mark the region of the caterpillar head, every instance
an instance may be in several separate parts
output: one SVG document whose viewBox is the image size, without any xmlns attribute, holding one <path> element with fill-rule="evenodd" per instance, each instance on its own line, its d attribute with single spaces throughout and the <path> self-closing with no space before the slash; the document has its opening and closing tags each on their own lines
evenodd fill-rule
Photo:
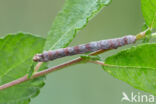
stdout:
<svg viewBox="0 0 156 104">
<path fill-rule="evenodd" d="M 33 57 L 33 61 L 37 62 L 41 62 L 43 58 L 43 55 L 41 54 L 37 54 Z"/>
</svg>

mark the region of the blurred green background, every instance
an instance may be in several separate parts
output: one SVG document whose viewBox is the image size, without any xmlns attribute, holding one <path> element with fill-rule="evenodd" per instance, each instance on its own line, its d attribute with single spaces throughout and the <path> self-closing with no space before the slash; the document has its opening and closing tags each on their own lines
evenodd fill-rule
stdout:
<svg viewBox="0 0 156 104">
<path fill-rule="evenodd" d="M 126 104 L 126 102 L 121 102 L 122 92 L 126 92 L 129 96 L 131 92 L 137 93 L 138 91 L 142 94 L 147 94 L 143 92 L 138 90 L 137 90 L 125 83 L 121 81 L 114 78 L 104 71 L 102 70 L 101 66 L 92 64 L 81 64 L 73 66 L 55 72 L 48 75 L 46 79 L 46 84 L 41 90 L 39 96 L 32 99 L 31 104 Z M 71 46 L 98 40 L 118 37 L 123 36 L 129 34 L 135 34 L 142 31 L 142 26 L 144 22 L 141 10 L 140 4 L 140 0 L 113 0 L 111 4 L 103 9 L 98 15 L 91 20 L 85 28 L 78 33 L 76 37 L 70 45 Z M 52 22 L 60 9 L 61 9 L 65 0 L 0 0 L 0 36 L 4 36 L 9 33 L 16 33 L 20 31 L 28 32 L 46 37 L 47 33 L 51 27 Z M 68 57 L 51 62 L 51 65 L 56 65 L 67 60 L 73 59 L 78 56 L 74 56 L 72 57 Z M 104 58 L 109 56 L 113 54 L 122 49 L 128 48 L 126 46 L 116 50 L 110 51 L 102 55 Z"/>
</svg>

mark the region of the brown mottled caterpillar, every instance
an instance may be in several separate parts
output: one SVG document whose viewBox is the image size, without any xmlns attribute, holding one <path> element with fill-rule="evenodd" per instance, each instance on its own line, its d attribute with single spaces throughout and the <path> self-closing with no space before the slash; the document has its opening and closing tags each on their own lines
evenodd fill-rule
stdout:
<svg viewBox="0 0 156 104">
<path fill-rule="evenodd" d="M 129 36 L 126 36 L 119 38 L 104 40 L 93 42 L 87 43 L 89 44 L 84 44 L 72 47 L 63 48 L 54 50 L 47 51 L 41 54 L 36 54 L 33 58 L 34 61 L 39 62 L 45 62 L 59 58 L 67 56 L 71 56 L 73 55 L 85 53 L 89 52 L 93 52 L 99 50 L 115 49 L 121 46 L 133 43 L 136 41 L 136 36 L 131 35 L 127 35 Z"/>
</svg>

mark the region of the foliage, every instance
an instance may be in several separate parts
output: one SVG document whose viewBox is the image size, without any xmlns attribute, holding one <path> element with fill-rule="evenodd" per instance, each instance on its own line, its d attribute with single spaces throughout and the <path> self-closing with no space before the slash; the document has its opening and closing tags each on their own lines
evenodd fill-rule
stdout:
<svg viewBox="0 0 156 104">
<path fill-rule="evenodd" d="M 88 21 L 98 13 L 101 9 L 109 4 L 111 0 L 66 0 L 65 4 L 62 10 L 58 14 L 55 19 L 46 39 L 30 34 L 26 33 L 10 34 L 6 35 L 4 38 L 0 39 L 0 79 L 0 85 L 4 84 L 17 79 L 27 74 L 28 72 L 29 78 L 34 73 L 33 69 L 35 64 L 33 63 L 32 58 L 34 54 L 42 52 L 45 50 L 56 49 L 66 47 L 73 39 L 78 31 L 87 25 Z M 104 70 L 106 71 L 115 77 L 126 82 L 132 86 L 138 89 L 146 91 L 156 95 L 155 73 L 156 67 L 156 62 L 155 64 L 156 58 L 156 44 L 145 44 L 136 46 L 126 50 L 120 52 L 115 55 L 108 57 L 105 61 L 106 66 L 103 66 Z M 18 85 L 0 91 L 0 104 L 28 104 L 30 101 L 30 99 L 38 94 L 40 89 L 44 84 L 44 77 L 40 77 L 33 79 Z M 146 24 L 147 28 L 156 28 L 156 0 L 141 0 L 141 5 L 143 14 Z M 90 57 L 92 56 L 81 56 L 84 60 L 84 62 L 88 61 L 92 61 L 101 60 L 98 56 Z M 151 30 L 149 32 L 144 40 L 145 42 L 149 41 L 151 34 Z M 47 65 L 42 65 L 41 70 L 45 69 Z"/>
<path fill-rule="evenodd" d="M 145 21 L 148 26 L 152 28 L 156 28 L 156 0 L 141 0 L 141 3 L 142 11 Z"/>
<path fill-rule="evenodd" d="M 156 87 L 155 89 L 156 83 L 155 84 L 156 78 L 156 62 L 155 64 L 156 58 L 156 44 L 145 44 L 143 45 L 139 45 L 125 50 L 120 52 L 115 55 L 109 57 L 105 59 L 105 64 L 109 64 L 110 65 L 106 66 L 103 67 L 105 71 L 106 71 L 115 77 L 126 82 L 132 86 L 138 89 L 145 90 L 143 91 L 149 92 L 156 95 Z"/>
<path fill-rule="evenodd" d="M 23 76 L 27 74 L 28 70 L 29 72 L 29 76 L 27 77 L 30 77 L 33 72 L 33 68 L 34 64 L 32 64 L 32 58 L 34 54 L 38 53 L 43 51 L 44 44 L 46 39 L 28 34 L 23 33 L 19 33 L 17 34 L 10 34 L 6 36 L 6 37 L 0 40 L 0 63 L 1 61 L 0 66 L 1 67 L 0 74 L 0 85 L 2 85 L 6 83 L 14 80 Z M 84 27 L 87 23 L 89 19 L 95 15 L 100 11 L 102 7 L 106 6 L 109 2 L 111 0 L 96 0 L 98 1 L 92 0 L 67 0 L 63 9 L 58 15 L 54 21 L 52 28 L 49 33 L 46 41 L 45 50 L 60 48 L 65 47 L 71 42 L 75 35 L 77 30 L 78 30 Z M 40 77 L 23 83 L 12 87 L 5 90 L 0 91 L 0 104 L 28 104 L 30 100 L 30 98 L 36 96 L 39 92 L 40 87 L 44 85 L 43 81 L 44 77 Z"/>
<path fill-rule="evenodd" d="M 96 15 L 102 8 L 103 7 L 109 4 L 110 0 L 67 0 L 65 3 L 64 8 L 59 13 L 56 17 L 56 19 L 55 19 L 51 29 L 48 34 L 47 39 L 45 46 L 45 50 L 50 50 L 65 47 L 70 43 L 75 36 L 78 30 L 82 29 L 92 17 Z"/>
<path fill-rule="evenodd" d="M 30 68 L 32 64 L 32 59 L 33 55 L 37 53 L 42 51 L 45 41 L 45 39 L 29 34 L 23 33 L 20 33 L 16 34 L 10 34 L 8 35 L 4 38 L 0 39 L 0 69 L 0 85 L 1 85 L 14 80 L 23 76 L 27 74 L 27 72 Z M 0 104 L 28 104 L 30 100 L 30 97 L 36 96 L 39 92 L 40 86 L 41 88 L 44 84 L 43 80 L 44 78 L 45 77 L 41 77 L 12 87 L 4 90 L 0 91 Z"/>
</svg>

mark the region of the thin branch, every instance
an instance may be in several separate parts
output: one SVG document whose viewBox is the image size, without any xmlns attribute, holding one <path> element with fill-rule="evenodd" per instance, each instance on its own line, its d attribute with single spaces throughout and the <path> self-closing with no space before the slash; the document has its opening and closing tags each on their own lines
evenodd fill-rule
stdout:
<svg viewBox="0 0 156 104">
<path fill-rule="evenodd" d="M 12 86 L 15 85 L 19 84 L 28 80 L 31 80 L 27 78 L 27 75 L 24 76 L 18 79 L 5 84 L 0 86 L 0 90 L 2 90 Z"/>
<path fill-rule="evenodd" d="M 103 50 L 105 49 L 102 50 L 99 50 L 95 52 L 93 52 L 89 55 L 97 55 L 108 51 L 112 49 Z"/>
<path fill-rule="evenodd" d="M 77 58 L 77 59 L 67 62 L 63 64 L 61 64 L 57 66 L 51 68 L 38 72 L 37 71 L 34 75 L 33 74 L 31 79 L 41 76 L 42 76 L 49 73 L 62 68 L 72 65 L 72 64 L 80 62 L 82 59 L 81 58 Z M 13 81 L 0 86 L 0 90 L 6 89 L 7 88 L 21 83 L 26 81 L 31 80 L 27 78 L 27 74 L 26 76 L 20 78 Z"/>
<path fill-rule="evenodd" d="M 74 65 L 74 64 L 78 63 L 83 60 L 83 59 L 79 57 L 80 58 L 77 58 L 75 59 L 64 63 L 53 67 L 51 68 L 49 68 L 45 70 L 38 72 L 36 72 L 33 76 L 32 74 L 32 78 L 31 79 L 42 76 L 54 71 L 64 68 L 68 66 Z M 3 90 L 10 87 L 21 83 L 26 81 L 31 80 L 27 78 L 27 75 L 24 76 L 20 78 L 5 84 L 0 86 L 0 90 Z M 94 52 L 88 55 L 95 55 L 100 54 L 109 50 L 100 50 L 95 52 Z M 40 66 L 42 63 L 39 64 L 39 62 L 36 68 L 38 70 Z"/>
<path fill-rule="evenodd" d="M 38 62 L 34 69 L 34 72 L 37 72 L 42 64 L 44 63 L 42 62 Z"/>
<path fill-rule="evenodd" d="M 106 66 L 108 65 L 101 61 L 88 61 L 91 63 L 97 64 L 105 66 Z"/>
</svg>

